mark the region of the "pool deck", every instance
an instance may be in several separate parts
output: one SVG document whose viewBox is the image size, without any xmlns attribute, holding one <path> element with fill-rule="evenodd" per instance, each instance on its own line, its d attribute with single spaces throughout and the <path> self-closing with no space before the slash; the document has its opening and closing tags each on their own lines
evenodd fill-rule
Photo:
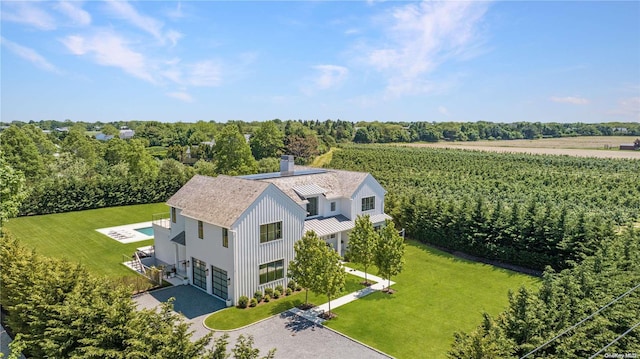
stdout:
<svg viewBox="0 0 640 359">
<path fill-rule="evenodd" d="M 152 221 L 147 222 L 143 222 L 112 227 L 97 229 L 95 230 L 123 244 L 136 242 L 155 238 L 135 230 L 141 228 L 152 227 Z"/>
</svg>

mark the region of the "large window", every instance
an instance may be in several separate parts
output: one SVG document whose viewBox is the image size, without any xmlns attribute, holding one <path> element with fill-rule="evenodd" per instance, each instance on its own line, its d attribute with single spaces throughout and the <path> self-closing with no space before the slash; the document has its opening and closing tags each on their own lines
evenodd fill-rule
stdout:
<svg viewBox="0 0 640 359">
<path fill-rule="evenodd" d="M 275 223 L 265 224 L 260 226 L 260 243 L 264 243 L 275 240 L 282 239 L 282 222 L 273 222 Z"/>
<path fill-rule="evenodd" d="M 173 207 L 171 209 L 171 218 L 173 223 L 176 223 L 176 209 L 177 208 Z"/>
<path fill-rule="evenodd" d="M 192 257 L 192 270 L 193 284 L 196 286 L 206 290 L 206 263 L 202 261 Z"/>
<path fill-rule="evenodd" d="M 228 281 L 227 272 L 221 269 L 211 265 L 212 275 L 212 290 L 213 294 L 225 300 L 228 299 Z"/>
<path fill-rule="evenodd" d="M 318 197 L 312 197 L 307 199 L 308 202 L 306 206 L 307 212 L 307 217 L 316 216 L 318 215 Z"/>
<path fill-rule="evenodd" d="M 283 260 L 276 261 L 260 265 L 259 270 L 259 280 L 260 284 L 268 283 L 275 280 L 284 278 L 284 271 Z"/>
<path fill-rule="evenodd" d="M 229 241 L 228 234 L 228 229 L 226 228 L 222 228 L 222 243 L 223 247 L 228 248 L 228 239 Z"/>
<path fill-rule="evenodd" d="M 202 239 L 204 238 L 203 229 L 203 223 L 202 221 L 198 221 L 198 238 Z"/>
<path fill-rule="evenodd" d="M 375 198 L 373 195 L 372 197 L 368 197 L 362 198 L 362 211 L 366 211 L 375 209 Z"/>
</svg>

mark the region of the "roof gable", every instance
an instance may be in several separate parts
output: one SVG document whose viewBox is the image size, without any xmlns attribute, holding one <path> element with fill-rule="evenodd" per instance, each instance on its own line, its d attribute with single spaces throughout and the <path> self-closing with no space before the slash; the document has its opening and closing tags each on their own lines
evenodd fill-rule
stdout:
<svg viewBox="0 0 640 359">
<path fill-rule="evenodd" d="M 168 205 L 182 210 L 182 215 L 226 228 L 230 228 L 233 224 L 252 203 L 262 194 L 269 184 L 264 182 L 247 180 L 236 177 L 224 176 L 212 177 L 197 175 L 190 180 L 167 201 Z"/>
</svg>

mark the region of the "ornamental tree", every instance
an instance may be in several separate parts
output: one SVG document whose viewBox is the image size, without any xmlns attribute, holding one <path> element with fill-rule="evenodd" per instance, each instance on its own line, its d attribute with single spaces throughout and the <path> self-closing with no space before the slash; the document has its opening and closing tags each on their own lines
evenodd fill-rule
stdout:
<svg viewBox="0 0 640 359">
<path fill-rule="evenodd" d="M 368 214 L 363 216 L 358 216 L 355 222 L 355 226 L 349 236 L 349 244 L 348 257 L 351 262 L 362 264 L 364 268 L 365 278 L 365 284 L 368 284 L 367 275 L 367 268 L 374 264 L 375 256 L 376 243 L 378 240 L 378 234 L 374 229 Z"/>
<path fill-rule="evenodd" d="M 389 282 L 387 289 L 387 291 L 390 285 L 391 277 L 398 274 L 402 271 L 404 262 L 403 256 L 404 256 L 405 247 L 403 238 L 399 235 L 392 221 L 386 219 L 384 228 L 381 229 L 376 245 L 375 256 L 375 263 L 378 268 L 378 273 L 383 279 L 387 279 Z"/>
<path fill-rule="evenodd" d="M 323 250 L 326 246 L 314 231 L 307 231 L 303 237 L 294 244 L 295 256 L 294 260 L 289 263 L 288 270 L 288 276 L 296 281 L 301 287 L 305 288 L 305 304 L 308 305 L 308 290 L 312 287 L 318 276 L 318 261 L 322 258 Z"/>
</svg>

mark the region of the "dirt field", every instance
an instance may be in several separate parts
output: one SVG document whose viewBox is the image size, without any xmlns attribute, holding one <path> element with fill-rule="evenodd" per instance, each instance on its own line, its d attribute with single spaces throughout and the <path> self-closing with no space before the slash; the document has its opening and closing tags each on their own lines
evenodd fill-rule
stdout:
<svg viewBox="0 0 640 359">
<path fill-rule="evenodd" d="M 621 151 L 618 149 L 620 144 L 625 143 L 633 143 L 636 137 L 626 136 L 595 136 L 591 137 L 583 137 L 561 138 L 530 140 L 490 141 L 464 142 L 415 143 L 413 144 L 407 144 L 404 146 L 419 147 L 450 148 L 474 150 L 497 152 L 528 153 L 534 154 L 565 155 L 581 157 L 615 158 L 640 159 L 640 151 Z"/>
</svg>

